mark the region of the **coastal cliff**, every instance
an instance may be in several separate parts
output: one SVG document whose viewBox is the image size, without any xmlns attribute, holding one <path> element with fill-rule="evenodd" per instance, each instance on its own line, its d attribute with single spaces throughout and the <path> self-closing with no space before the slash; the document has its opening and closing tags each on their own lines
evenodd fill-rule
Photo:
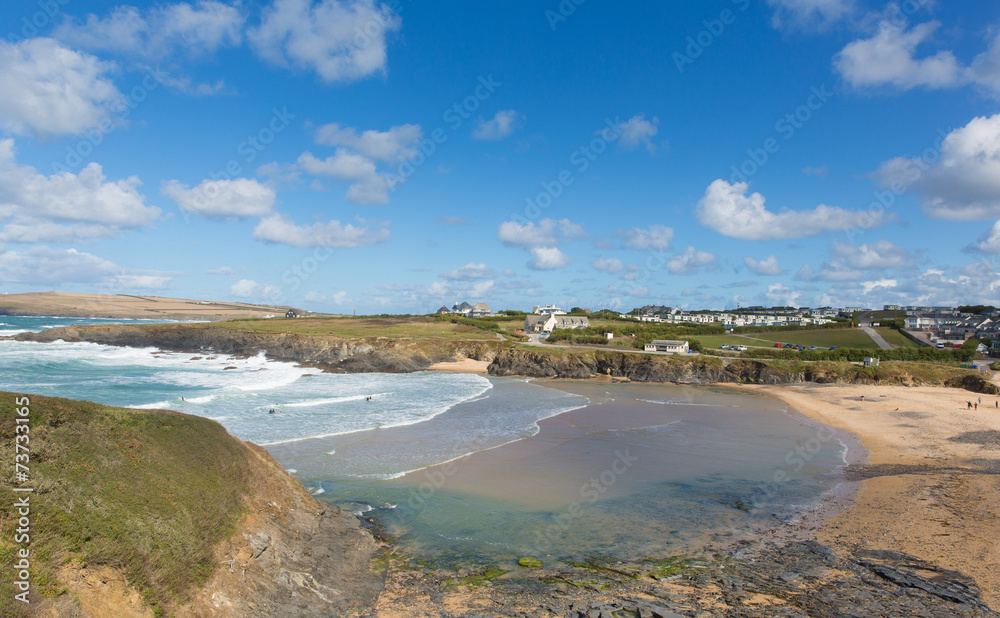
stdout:
<svg viewBox="0 0 1000 618">
<path fill-rule="evenodd" d="M 534 349 L 515 348 L 512 343 L 484 338 L 452 339 L 415 336 L 346 336 L 328 333 L 322 323 L 310 332 L 269 332 L 234 323 L 202 324 L 89 325 L 64 327 L 18 334 L 15 339 L 23 341 L 50 342 L 58 340 L 130 347 L 153 347 L 167 351 L 200 354 L 220 354 L 248 357 L 263 353 L 271 360 L 287 361 L 339 373 L 407 373 L 429 369 L 432 364 L 467 359 L 489 361 L 489 375 L 576 379 L 606 376 L 640 382 L 695 384 L 728 383 L 779 384 L 818 383 L 868 384 L 917 386 L 926 384 L 950 386 L 984 394 L 1000 394 L 1000 388 L 981 373 L 939 363 L 889 362 L 870 368 L 843 361 L 760 360 L 702 355 L 652 355 L 609 350 L 593 350 L 556 346 Z M 376 326 L 361 332 L 379 333 Z"/>
<path fill-rule="evenodd" d="M 1 615 L 74 616 L 345 616 L 372 603 L 383 587 L 383 574 L 371 568 L 379 546 L 355 517 L 333 505 L 317 501 L 262 448 L 237 440 L 215 421 L 173 412 L 124 409 L 65 399 L 0 393 L 0 401 L 8 410 L 16 404 L 29 411 L 30 436 L 29 479 L 20 484 L 30 484 L 30 604 L 16 603 L 10 577 L 2 584 Z M 0 484 L 0 564 L 7 573 L 14 572 L 17 517 L 10 510 L 18 497 L 9 483 Z M 8 461 L 14 461 L 14 435 L 20 435 L 12 413 L 0 419 L 0 454 Z"/>
<path fill-rule="evenodd" d="M 71 342 L 88 342 L 112 346 L 153 347 L 166 351 L 204 354 L 209 353 L 249 357 L 264 353 L 271 360 L 294 362 L 333 372 L 354 373 L 378 372 L 405 373 L 424 370 L 434 363 L 470 358 L 476 360 L 492 360 L 502 345 L 501 341 L 454 341 L 371 336 L 367 337 L 343 337 L 334 335 L 276 332 L 259 332 L 211 324 L 144 324 L 140 325 L 96 325 L 72 326 L 18 334 L 15 338 L 22 341 L 49 342 L 60 340 Z"/>
</svg>

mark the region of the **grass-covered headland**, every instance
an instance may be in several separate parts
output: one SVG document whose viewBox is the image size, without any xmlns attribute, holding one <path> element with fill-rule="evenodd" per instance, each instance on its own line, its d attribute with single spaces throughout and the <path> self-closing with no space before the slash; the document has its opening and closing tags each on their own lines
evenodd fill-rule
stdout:
<svg viewBox="0 0 1000 618">
<path fill-rule="evenodd" d="M 168 604 L 186 601 L 213 573 L 213 547 L 233 533 L 244 512 L 245 497 L 253 490 L 252 454 L 247 445 L 229 435 L 221 425 L 210 420 L 177 413 L 116 408 L 85 402 L 29 395 L 29 481 L 16 486 L 30 486 L 30 561 L 32 606 L 65 593 L 56 576 L 63 567 L 108 565 L 120 571 L 158 614 Z M 16 615 L 22 610 L 10 577 L 18 560 L 15 552 L 24 546 L 14 544 L 18 516 L 13 506 L 17 497 L 12 486 L 15 451 L 15 394 L 0 392 L 0 456 L 6 472 L 0 490 L 0 567 L 5 575 L 0 588 L 0 616 Z"/>
</svg>

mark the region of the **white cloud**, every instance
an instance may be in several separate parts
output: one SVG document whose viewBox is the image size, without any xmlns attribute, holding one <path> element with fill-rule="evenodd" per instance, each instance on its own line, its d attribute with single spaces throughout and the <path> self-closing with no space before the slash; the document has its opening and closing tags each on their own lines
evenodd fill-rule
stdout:
<svg viewBox="0 0 1000 618">
<path fill-rule="evenodd" d="M 992 89 L 996 93 L 1000 93 L 1000 33 L 993 40 L 988 50 L 977 56 L 970 67 L 975 80 L 980 84 Z"/>
<path fill-rule="evenodd" d="M 854 0 L 767 0 L 769 5 L 776 10 L 772 18 L 772 25 L 777 28 L 793 27 L 798 28 L 808 28 L 825 27 L 837 22 L 851 14 L 855 8 Z"/>
<path fill-rule="evenodd" d="M 768 291 L 764 294 L 764 298 L 771 304 L 782 306 L 790 306 L 795 307 L 799 306 L 798 302 L 801 297 L 801 293 L 791 289 L 780 283 L 776 283 L 768 286 Z"/>
<path fill-rule="evenodd" d="M 449 272 L 443 273 L 440 276 L 445 279 L 467 281 L 476 280 L 491 279 L 495 277 L 495 272 L 484 264 L 476 264 L 471 262 L 463 267 L 457 268 Z"/>
<path fill-rule="evenodd" d="M 943 140 L 937 162 L 928 168 L 926 159 L 899 157 L 883 163 L 874 175 L 882 187 L 894 187 L 923 194 L 922 204 L 925 212 L 934 217 L 958 220 L 986 219 L 1000 216 L 1000 115 L 975 118 L 964 127 L 954 130 Z"/>
<path fill-rule="evenodd" d="M 653 225 L 648 228 L 634 228 L 630 230 L 621 230 L 615 235 L 623 239 L 622 244 L 623 248 L 628 248 L 642 250 L 665 250 L 669 249 L 674 236 L 674 229 L 661 225 Z"/>
<path fill-rule="evenodd" d="M 71 242 L 75 240 L 88 240 L 115 235 L 122 229 L 142 227 L 150 224 L 161 212 L 158 208 L 144 205 L 144 198 L 136 188 L 142 183 L 135 176 L 107 183 L 100 164 L 90 163 L 77 174 L 66 172 L 45 176 L 30 166 L 18 165 L 15 160 L 14 139 L 0 140 L 0 221 L 6 220 L 0 236 L 0 241 L 15 242 Z"/>
<path fill-rule="evenodd" d="M 988 232 L 981 237 L 976 245 L 978 249 L 986 253 L 994 255 L 1000 254 L 1000 221 L 997 221 Z"/>
<path fill-rule="evenodd" d="M 703 267 L 709 265 L 715 261 L 715 256 L 708 252 L 696 250 L 694 247 L 689 246 L 682 252 L 672 257 L 666 264 L 668 271 L 674 274 L 693 274 Z"/>
<path fill-rule="evenodd" d="M 230 293 L 234 296 L 242 298 L 261 299 L 275 301 L 279 299 L 282 295 L 282 291 L 280 287 L 260 284 L 255 281 L 247 279 L 243 279 L 233 284 L 230 289 Z"/>
<path fill-rule="evenodd" d="M 376 6 L 374 0 L 322 0 L 315 4 L 310 0 L 274 0 L 273 4 L 263 12 L 261 27 L 249 31 L 248 37 L 257 53 L 265 60 L 277 66 L 312 70 L 327 83 L 358 80 L 373 74 L 385 72 L 387 64 L 386 33 L 399 29 L 402 21 L 384 5 Z"/>
<path fill-rule="evenodd" d="M 270 242 L 286 244 L 297 247 L 329 247 L 352 248 L 385 242 L 389 236 L 389 230 L 384 227 L 374 229 L 364 226 L 355 227 L 351 224 L 342 225 L 339 221 L 317 222 L 309 226 L 300 226 L 284 215 L 276 213 L 263 218 L 256 227 L 253 233 L 254 238 Z"/>
<path fill-rule="evenodd" d="M 53 39 L 35 37 L 14 45 L 0 39 L 0 119 L 0 125 L 8 132 L 21 135 L 51 136 L 69 134 L 77 134 L 105 123 L 123 96 L 106 76 L 116 69 L 113 63 L 103 62 L 92 56 L 63 47 Z"/>
<path fill-rule="evenodd" d="M 941 51 L 934 55 L 918 59 L 914 56 L 918 46 L 927 41 L 940 25 L 939 21 L 920 24 L 908 30 L 889 21 L 882 21 L 879 27 L 879 32 L 870 38 L 852 42 L 834 57 L 834 67 L 852 87 L 860 88 L 890 85 L 905 90 L 920 87 L 935 89 L 955 87 L 967 83 L 971 76 L 968 70 L 960 65 L 953 53 L 949 51 Z"/>
<path fill-rule="evenodd" d="M 887 240 L 880 240 L 876 242 L 859 245 L 851 245 L 834 242 L 832 249 L 834 256 L 849 267 L 859 269 L 875 269 L 898 268 L 910 265 L 912 261 L 909 251 Z"/>
<path fill-rule="evenodd" d="M 773 254 L 760 261 L 750 257 L 745 257 L 744 262 L 751 271 L 759 275 L 773 276 L 783 274 L 785 271 L 780 267 L 776 258 Z"/>
<path fill-rule="evenodd" d="M 228 267 L 220 267 L 220 268 L 208 270 L 205 274 L 209 274 L 223 276 L 230 276 L 235 274 L 235 272 L 232 268 Z"/>
<path fill-rule="evenodd" d="M 218 218 L 263 216 L 270 213 L 276 197 L 274 190 L 252 179 L 236 178 L 237 179 L 204 180 L 197 187 L 189 188 L 175 180 L 164 181 L 161 186 L 161 192 L 175 201 L 182 210 L 206 216 Z"/>
<path fill-rule="evenodd" d="M 552 247 L 557 245 L 560 239 L 565 240 L 575 240 L 585 237 L 586 233 L 581 225 L 573 223 L 568 218 L 558 221 L 546 218 L 536 223 L 531 221 L 521 224 L 514 221 L 505 221 L 498 226 L 498 239 L 507 245 L 525 248 Z"/>
<path fill-rule="evenodd" d="M 657 117 L 653 117 L 652 121 L 647 121 L 643 115 L 638 115 L 631 118 L 627 121 L 619 126 L 620 134 L 618 139 L 620 147 L 626 150 L 633 150 L 643 144 L 650 153 L 655 152 L 656 147 L 651 140 L 658 132 L 658 126 L 659 121 Z"/>
<path fill-rule="evenodd" d="M 891 279 L 883 279 L 875 281 L 865 281 L 860 283 L 863 289 L 863 294 L 867 295 L 874 290 L 879 289 L 888 289 L 895 288 L 898 284 L 897 280 Z"/>
<path fill-rule="evenodd" d="M 860 270 L 850 268 L 839 262 L 823 263 L 819 271 L 814 271 L 809 264 L 805 264 L 795 275 L 796 280 L 812 282 L 821 281 L 831 281 L 835 282 L 852 281 L 859 281 L 864 277 L 864 273 Z"/>
<path fill-rule="evenodd" d="M 635 298 L 644 298 L 649 296 L 650 289 L 646 286 L 639 286 L 628 291 L 628 295 Z"/>
<path fill-rule="evenodd" d="M 387 175 L 378 171 L 374 162 L 367 157 L 338 148 L 335 155 L 322 160 L 317 158 L 307 151 L 298 158 L 298 164 L 307 172 L 316 175 L 328 175 L 350 184 L 345 198 L 354 203 L 374 205 L 388 203 L 392 185 Z"/>
<path fill-rule="evenodd" d="M 474 139 L 495 141 L 504 139 L 512 133 L 523 120 L 524 116 L 513 110 L 503 110 L 496 113 L 492 119 L 488 120 L 480 119 L 477 126 L 471 134 Z"/>
<path fill-rule="evenodd" d="M 622 261 L 616 258 L 610 258 L 606 259 L 598 259 L 591 262 L 592 267 L 598 271 L 613 274 L 621 272 L 624 268 Z"/>
<path fill-rule="evenodd" d="M 54 32 L 55 37 L 77 48 L 113 52 L 150 59 L 160 59 L 177 52 L 192 55 L 205 53 L 210 54 L 222 47 L 239 45 L 242 41 L 242 29 L 245 17 L 238 7 L 211 0 L 200 0 L 196 6 L 185 3 L 169 4 L 150 8 L 143 14 L 133 6 L 118 6 L 104 19 L 90 13 L 83 24 L 73 20 L 64 21 Z"/>
<path fill-rule="evenodd" d="M 387 131 L 367 130 L 358 133 L 357 129 L 333 123 L 322 126 L 316 131 L 315 140 L 318 144 L 330 146 L 341 146 L 350 148 L 371 159 L 388 162 L 395 162 L 411 157 L 417 153 L 417 144 L 424 134 L 420 125 L 409 124 L 394 126 Z"/>
<path fill-rule="evenodd" d="M 517 275 L 516 271 L 510 268 L 505 268 L 502 274 L 506 277 L 514 277 Z"/>
<path fill-rule="evenodd" d="M 163 289 L 173 277 L 166 273 L 126 270 L 109 261 L 91 254 L 71 249 L 57 250 L 42 246 L 35 246 L 23 251 L 0 251 L 0 281 L 35 285 L 42 284 L 86 284 L 99 286 L 106 291 L 121 291 L 132 288 Z"/>
<path fill-rule="evenodd" d="M 549 270 L 561 268 L 568 266 L 572 259 L 563 253 L 556 247 L 537 247 L 529 250 L 533 258 L 528 264 L 528 267 L 535 270 Z"/>
<path fill-rule="evenodd" d="M 806 237 L 836 230 L 849 229 L 859 217 L 856 213 L 836 207 L 821 205 L 812 210 L 771 212 L 765 208 L 765 198 L 759 193 L 747 194 L 749 187 L 748 183 L 731 184 L 721 179 L 713 182 L 707 189 L 704 197 L 699 201 L 696 211 L 699 220 L 705 225 L 726 236 L 747 240 L 768 240 Z"/>
</svg>

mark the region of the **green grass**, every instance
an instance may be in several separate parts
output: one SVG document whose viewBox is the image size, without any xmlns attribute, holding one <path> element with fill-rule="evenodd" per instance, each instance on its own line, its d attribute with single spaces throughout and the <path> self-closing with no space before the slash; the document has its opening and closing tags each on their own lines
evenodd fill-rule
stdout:
<svg viewBox="0 0 1000 618">
<path fill-rule="evenodd" d="M 746 337 L 731 335 L 696 335 L 689 338 L 696 339 L 702 343 L 706 351 L 717 350 L 722 344 L 737 345 L 745 345 L 749 347 L 771 347 L 772 344 L 754 339 L 750 339 Z"/>
<path fill-rule="evenodd" d="M 285 332 L 306 335 L 328 335 L 351 338 L 377 337 L 448 340 L 452 341 L 485 340 L 498 341 L 494 333 L 471 326 L 459 325 L 426 317 L 386 318 L 368 318 L 339 317 L 335 318 L 301 318 L 287 319 L 283 318 L 252 320 L 232 320 L 214 325 L 226 328 L 250 332 L 271 333 L 280 333 Z"/>
<path fill-rule="evenodd" d="M 878 349 L 879 347 L 865 332 L 859 329 L 827 329 L 823 330 L 778 332 L 756 333 L 747 336 L 770 343 L 771 348 L 774 342 L 787 343 L 824 348 L 835 346 L 847 348 Z M 768 344 L 758 340 L 757 345 L 768 346 Z"/>
<path fill-rule="evenodd" d="M 874 329 L 878 333 L 891 345 L 898 347 L 920 347 L 916 342 L 894 329 L 885 327 L 879 327 Z"/>
<path fill-rule="evenodd" d="M 34 598 L 61 595 L 55 576 L 57 569 L 72 558 L 85 565 L 106 565 L 119 569 L 159 614 L 168 603 L 183 601 L 209 578 L 214 568 L 213 547 L 233 533 L 244 511 L 244 499 L 253 483 L 252 452 L 213 421 L 177 413 L 113 408 L 87 402 L 30 396 L 30 437 L 31 513 Z M 15 519 L 11 511 L 15 495 L 9 481 L 0 486 L 0 566 L 6 574 L 12 573 Z M 0 457 L 5 461 L 14 461 L 14 395 L 0 392 Z M 9 615 L 13 593 L 9 576 L 0 585 L 0 615 Z"/>
</svg>

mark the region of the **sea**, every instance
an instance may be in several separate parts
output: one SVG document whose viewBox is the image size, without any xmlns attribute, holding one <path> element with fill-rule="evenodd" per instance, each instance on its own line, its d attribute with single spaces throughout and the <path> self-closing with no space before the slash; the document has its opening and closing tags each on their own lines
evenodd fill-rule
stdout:
<svg viewBox="0 0 1000 618">
<path fill-rule="evenodd" d="M 705 387 L 547 382 L 462 373 L 332 374 L 258 356 L 247 358 L 63 342 L 41 343 L 0 340 L 0 390 L 87 400 L 142 410 L 167 409 L 214 419 L 234 436 L 263 446 L 316 497 L 378 522 L 411 554 L 424 561 L 453 565 L 506 564 L 525 554 L 554 561 L 609 556 L 632 559 L 687 553 L 723 539 L 758 537 L 761 531 L 795 522 L 838 490 L 850 442 L 771 399 Z M 0 336 L 70 325 L 119 323 L 123 320 L 0 316 Z"/>
</svg>

